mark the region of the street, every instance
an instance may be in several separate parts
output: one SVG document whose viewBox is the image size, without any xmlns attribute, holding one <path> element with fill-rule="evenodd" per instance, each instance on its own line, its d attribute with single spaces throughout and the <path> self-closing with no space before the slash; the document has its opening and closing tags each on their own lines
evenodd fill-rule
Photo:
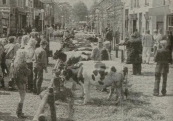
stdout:
<svg viewBox="0 0 173 121">
<path fill-rule="evenodd" d="M 173 117 L 172 113 L 173 107 L 171 104 L 173 104 L 173 80 L 172 82 L 173 74 L 173 68 L 170 68 L 170 72 L 168 76 L 167 92 L 167 96 L 163 97 L 162 96 L 158 97 L 153 97 L 154 75 L 155 64 L 148 65 L 144 64 L 142 67 L 142 76 L 132 76 L 131 65 L 127 65 L 129 68 L 129 79 L 130 85 L 132 85 L 129 89 L 129 94 L 128 98 L 122 105 L 118 106 L 115 105 L 115 94 L 110 101 L 107 101 L 106 98 L 108 94 L 95 89 L 96 88 L 91 88 L 91 95 L 93 103 L 86 105 L 77 105 L 83 100 L 75 100 L 76 104 L 74 106 L 74 112 L 75 110 L 74 117 L 75 121 L 116 121 L 114 120 L 121 121 L 147 121 L 145 120 L 152 121 L 172 121 Z M 18 119 L 15 113 L 16 109 L 16 105 L 18 101 L 19 95 L 17 91 L 0 90 L 0 119 L 3 121 L 24 121 L 23 119 Z M 25 121 L 31 121 L 40 103 L 40 97 L 31 93 L 27 93 L 23 112 L 29 117 Z M 48 68 L 48 73 L 44 74 L 44 80 L 42 88 L 46 88 L 50 82 L 52 77 L 51 70 L 55 61 L 50 58 L 50 64 Z M 67 117 L 67 109 L 68 109 L 66 105 L 56 105 L 56 109 L 57 117 L 63 118 Z M 50 47 L 54 52 L 59 45 L 55 42 L 51 42 Z M 116 59 L 114 60 L 120 63 L 120 59 Z M 78 89 L 75 93 L 79 94 L 80 92 Z"/>
</svg>

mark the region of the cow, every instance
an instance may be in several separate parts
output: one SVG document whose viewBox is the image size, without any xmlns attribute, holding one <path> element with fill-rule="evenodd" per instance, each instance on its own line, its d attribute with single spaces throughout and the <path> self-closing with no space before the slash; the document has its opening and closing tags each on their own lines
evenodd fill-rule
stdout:
<svg viewBox="0 0 173 121">
<path fill-rule="evenodd" d="M 99 86 L 105 88 L 107 87 L 111 87 L 110 93 L 107 99 L 110 99 L 115 88 L 116 88 L 117 94 L 117 99 L 118 99 L 116 103 L 122 101 L 123 97 L 123 86 L 124 80 L 128 79 L 127 78 L 128 70 L 127 66 L 122 69 L 122 65 L 121 67 L 117 66 L 119 68 L 115 68 L 113 65 L 119 64 L 114 61 L 104 61 L 100 62 L 90 61 L 79 61 L 77 65 L 73 66 L 66 66 L 62 73 L 64 77 L 67 81 L 71 79 L 75 81 L 77 84 L 81 85 L 82 89 L 82 96 L 84 96 L 84 104 L 88 104 L 86 103 L 90 102 L 90 89 L 91 85 Z M 119 70 L 117 73 L 117 69 Z M 127 96 L 127 92 L 125 95 Z"/>
</svg>

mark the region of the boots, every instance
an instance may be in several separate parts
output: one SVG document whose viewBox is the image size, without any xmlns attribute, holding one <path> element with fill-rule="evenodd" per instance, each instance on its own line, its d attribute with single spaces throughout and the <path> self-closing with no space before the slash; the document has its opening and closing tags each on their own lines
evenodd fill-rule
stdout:
<svg viewBox="0 0 173 121">
<path fill-rule="evenodd" d="M 26 115 L 25 117 L 23 112 L 22 114 L 23 104 L 24 103 L 18 103 L 18 106 L 16 112 L 18 118 L 27 118 Z"/>
</svg>

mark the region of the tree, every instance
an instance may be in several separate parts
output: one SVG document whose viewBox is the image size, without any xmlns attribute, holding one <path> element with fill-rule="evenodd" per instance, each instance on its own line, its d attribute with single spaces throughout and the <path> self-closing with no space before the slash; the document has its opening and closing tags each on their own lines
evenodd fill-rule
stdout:
<svg viewBox="0 0 173 121">
<path fill-rule="evenodd" d="M 98 1 L 96 0 L 94 0 L 93 4 L 90 8 L 89 13 L 91 14 L 95 14 L 95 10 L 98 4 Z"/>
<path fill-rule="evenodd" d="M 80 1 L 76 3 L 73 7 L 74 16 L 78 19 L 77 20 L 81 21 L 86 20 L 86 16 L 88 15 L 88 9 L 84 2 Z"/>
</svg>

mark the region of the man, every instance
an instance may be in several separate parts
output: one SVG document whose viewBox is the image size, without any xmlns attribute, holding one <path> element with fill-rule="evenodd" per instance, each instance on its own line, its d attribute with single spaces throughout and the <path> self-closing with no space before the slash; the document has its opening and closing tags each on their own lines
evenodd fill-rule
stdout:
<svg viewBox="0 0 173 121">
<path fill-rule="evenodd" d="M 110 42 L 109 41 L 105 41 L 104 43 L 104 47 L 101 52 L 101 60 L 110 60 L 111 59 L 110 50 Z"/>
<path fill-rule="evenodd" d="M 98 46 L 93 49 L 91 55 L 91 59 L 97 61 L 101 61 L 101 52 L 103 48 L 103 40 L 99 38 L 98 45 Z"/>
<path fill-rule="evenodd" d="M 157 51 L 154 57 L 154 61 L 158 64 L 156 64 L 155 73 L 155 79 L 154 90 L 154 94 L 152 95 L 157 96 L 159 95 L 159 88 L 161 77 L 162 74 L 163 80 L 162 88 L 161 92 L 164 97 L 166 94 L 167 77 L 167 75 L 169 72 L 169 63 L 172 63 L 172 59 L 170 54 L 170 50 L 168 49 L 167 48 L 167 44 L 168 44 L 166 40 L 161 41 L 160 43 L 162 47 L 162 48 Z"/>
<path fill-rule="evenodd" d="M 34 60 L 33 65 L 34 78 L 33 82 L 34 86 L 33 89 L 33 93 L 39 95 L 41 90 L 41 86 L 43 81 L 43 71 L 44 69 L 47 74 L 47 57 L 45 49 L 46 49 L 47 44 L 48 44 L 46 40 L 41 40 L 40 45 L 40 47 L 35 50 Z"/>
<path fill-rule="evenodd" d="M 148 30 L 147 30 L 145 35 L 143 37 L 142 42 L 143 50 L 143 54 L 142 59 L 143 57 L 143 63 L 145 63 L 149 64 L 151 54 L 151 50 L 154 44 L 154 40 L 152 35 L 150 35 L 150 31 Z"/>
<path fill-rule="evenodd" d="M 141 40 L 141 36 L 140 31 L 139 33 L 137 28 L 134 33 L 136 36 L 136 38 L 140 38 Z"/>
<path fill-rule="evenodd" d="M 153 49 L 154 47 L 154 56 L 157 50 L 157 47 L 159 43 L 158 40 L 158 32 L 155 28 L 153 35 L 154 43 Z"/>
<path fill-rule="evenodd" d="M 119 26 L 115 32 L 115 36 L 116 44 L 119 44 L 120 40 L 120 37 Z"/>
</svg>

